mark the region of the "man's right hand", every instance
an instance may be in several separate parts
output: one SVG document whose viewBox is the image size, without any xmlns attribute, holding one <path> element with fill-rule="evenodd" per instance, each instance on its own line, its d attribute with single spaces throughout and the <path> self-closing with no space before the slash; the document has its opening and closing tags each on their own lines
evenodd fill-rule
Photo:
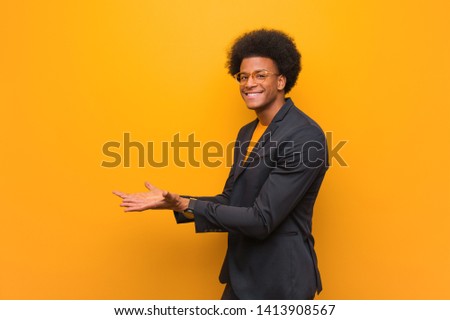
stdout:
<svg viewBox="0 0 450 320">
<path fill-rule="evenodd" d="M 145 185 L 149 192 L 130 193 L 126 193 L 119 191 L 113 191 L 113 193 L 123 199 L 123 200 L 120 206 L 125 208 L 124 211 L 129 212 L 142 211 L 152 209 L 165 209 L 183 212 L 188 208 L 189 199 L 180 197 L 180 195 L 163 190 L 156 187 L 145 181 Z"/>
</svg>

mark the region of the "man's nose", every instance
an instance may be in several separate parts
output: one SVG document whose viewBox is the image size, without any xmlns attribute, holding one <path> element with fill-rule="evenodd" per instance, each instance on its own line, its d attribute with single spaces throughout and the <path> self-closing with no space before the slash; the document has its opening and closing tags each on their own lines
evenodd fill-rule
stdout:
<svg viewBox="0 0 450 320">
<path fill-rule="evenodd" d="M 253 79 L 253 76 L 249 76 L 249 77 L 246 84 L 244 85 L 248 88 L 250 88 L 256 86 L 257 82 L 256 84 L 254 77 Z"/>
</svg>

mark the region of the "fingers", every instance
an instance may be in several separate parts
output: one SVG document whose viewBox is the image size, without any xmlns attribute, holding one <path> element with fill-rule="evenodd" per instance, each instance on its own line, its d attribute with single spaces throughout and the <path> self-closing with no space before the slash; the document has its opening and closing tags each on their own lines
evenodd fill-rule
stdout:
<svg viewBox="0 0 450 320">
<path fill-rule="evenodd" d="M 120 191 L 113 191 L 112 193 L 122 198 L 126 198 L 124 197 L 128 196 L 128 194 Z"/>
<path fill-rule="evenodd" d="M 125 201 L 120 204 L 121 205 L 119 206 L 124 208 L 124 212 L 141 211 L 148 209 L 146 204 L 142 202 L 127 202 L 124 200 Z"/>
<path fill-rule="evenodd" d="M 124 209 L 124 212 L 140 212 L 144 210 L 144 208 L 137 206 L 133 206 L 135 207 L 128 207 Z"/>
<path fill-rule="evenodd" d="M 114 190 L 116 191 L 111 192 L 118 197 L 122 198 L 122 202 L 119 207 L 123 207 L 125 212 L 138 211 L 142 211 L 155 208 L 159 205 L 157 199 L 161 197 L 161 195 L 154 194 L 154 192 L 149 192 L 127 193 L 123 192 Z M 150 190 L 154 191 L 153 189 L 159 190 L 148 182 L 145 182 L 145 187 Z"/>
<path fill-rule="evenodd" d="M 149 203 L 153 201 L 155 201 L 155 199 L 142 197 L 135 195 L 130 195 L 128 196 L 121 199 L 123 199 L 122 202 L 124 204 L 129 204 L 127 205 L 134 204 L 140 204 Z"/>
<path fill-rule="evenodd" d="M 142 211 L 150 209 L 154 209 L 158 208 L 158 199 L 153 198 L 143 197 L 136 196 L 136 194 L 132 194 L 127 197 L 123 198 L 122 202 L 119 206 L 126 208 L 125 211 Z"/>
<path fill-rule="evenodd" d="M 178 194 L 168 192 L 168 191 L 159 189 L 147 181 L 146 180 L 145 187 L 151 192 L 130 193 L 126 193 L 119 191 L 113 191 L 113 195 L 114 194 L 122 198 L 122 202 L 119 207 L 123 207 L 125 212 L 136 211 L 142 211 L 152 209 L 168 209 L 176 206 L 179 201 L 180 197 Z"/>
</svg>

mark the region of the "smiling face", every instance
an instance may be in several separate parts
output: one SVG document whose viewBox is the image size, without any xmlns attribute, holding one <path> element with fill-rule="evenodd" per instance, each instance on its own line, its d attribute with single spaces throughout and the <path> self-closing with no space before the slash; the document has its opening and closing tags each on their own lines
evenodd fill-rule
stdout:
<svg viewBox="0 0 450 320">
<path fill-rule="evenodd" d="M 240 88 L 241 95 L 245 102 L 248 108 L 259 112 L 274 108 L 279 108 L 284 102 L 284 89 L 286 82 L 286 78 L 282 75 L 278 75 L 279 73 L 276 63 L 272 59 L 263 57 L 250 57 L 242 60 L 240 68 L 240 72 L 251 74 L 256 71 L 265 70 L 269 72 L 269 74 L 262 83 L 257 83 L 258 80 L 250 76 L 245 84 L 241 85 Z"/>
</svg>

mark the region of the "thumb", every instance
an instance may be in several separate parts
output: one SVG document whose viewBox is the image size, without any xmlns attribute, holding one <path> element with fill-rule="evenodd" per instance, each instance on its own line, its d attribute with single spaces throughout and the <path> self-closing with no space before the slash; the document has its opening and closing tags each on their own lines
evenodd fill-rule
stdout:
<svg viewBox="0 0 450 320">
<path fill-rule="evenodd" d="M 174 201 L 175 199 L 175 198 L 174 194 L 173 194 L 168 191 L 163 191 L 163 194 L 162 194 L 164 198 L 168 201 Z"/>
<path fill-rule="evenodd" d="M 149 190 L 153 190 L 151 189 L 156 188 L 154 186 L 147 181 L 145 183 L 145 187 Z"/>
</svg>

